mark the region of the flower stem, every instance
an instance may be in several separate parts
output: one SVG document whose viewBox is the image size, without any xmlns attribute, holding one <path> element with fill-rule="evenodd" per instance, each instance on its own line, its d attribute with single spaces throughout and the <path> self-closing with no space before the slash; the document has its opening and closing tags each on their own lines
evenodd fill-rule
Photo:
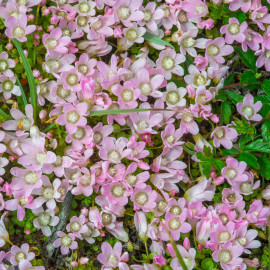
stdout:
<svg viewBox="0 0 270 270">
<path fill-rule="evenodd" d="M 161 223 L 163 227 L 167 233 L 169 237 L 170 243 L 172 244 L 174 251 L 175 252 L 177 257 L 180 264 L 183 269 L 184 270 L 188 270 L 188 269 L 178 249 L 175 242 L 172 237 L 170 233 L 164 224 L 161 221 Z"/>
</svg>

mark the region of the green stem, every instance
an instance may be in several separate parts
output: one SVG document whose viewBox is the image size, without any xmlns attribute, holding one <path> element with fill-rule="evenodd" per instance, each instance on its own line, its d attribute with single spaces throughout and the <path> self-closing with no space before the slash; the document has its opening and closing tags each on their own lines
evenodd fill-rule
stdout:
<svg viewBox="0 0 270 270">
<path fill-rule="evenodd" d="M 175 252 L 177 257 L 180 264 L 183 269 L 184 270 L 188 270 L 188 269 L 178 249 L 175 242 L 172 237 L 170 233 L 164 224 L 161 221 L 161 223 L 163 227 L 167 233 L 169 237 L 170 243 L 172 244 L 174 251 Z"/>
<path fill-rule="evenodd" d="M 147 244 L 147 241 L 144 241 L 144 244 L 146 252 L 147 257 L 148 259 L 149 255 Z"/>
</svg>

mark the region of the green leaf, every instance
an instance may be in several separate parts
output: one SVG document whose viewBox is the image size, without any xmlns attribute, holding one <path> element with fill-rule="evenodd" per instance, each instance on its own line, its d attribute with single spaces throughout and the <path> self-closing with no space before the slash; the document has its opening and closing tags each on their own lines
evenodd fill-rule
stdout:
<svg viewBox="0 0 270 270">
<path fill-rule="evenodd" d="M 234 118 L 234 121 L 236 125 L 233 127 L 237 130 L 238 134 L 247 134 L 254 138 L 256 133 L 256 128 L 252 125 L 248 123 L 246 119 L 242 118 L 242 120 L 237 119 L 239 118 Z"/>
<path fill-rule="evenodd" d="M 144 39 L 150 42 L 151 42 L 162 45 L 169 46 L 174 49 L 175 49 L 173 45 L 166 41 L 165 41 L 150 33 L 146 32 L 143 36 Z"/>
<path fill-rule="evenodd" d="M 232 73 L 227 77 L 226 78 L 224 81 L 224 85 L 230 85 L 232 82 L 234 78 L 235 74 L 233 73 Z"/>
<path fill-rule="evenodd" d="M 15 75 L 16 77 L 17 82 L 20 88 L 21 92 L 22 95 L 17 97 L 19 103 L 23 104 L 24 107 L 23 108 L 28 104 L 27 101 L 27 99 L 22 86 L 17 76 L 18 75 Z"/>
<path fill-rule="evenodd" d="M 243 161 L 247 163 L 248 167 L 256 169 L 260 169 L 258 168 L 260 167 L 256 157 L 250 153 L 244 152 L 246 153 L 241 153 L 238 159 L 238 161 Z"/>
<path fill-rule="evenodd" d="M 31 68 L 27 59 L 25 55 L 21 46 L 20 42 L 15 39 L 13 39 L 13 41 L 15 45 L 22 60 L 26 73 L 28 81 L 30 92 L 31 99 L 31 103 L 33 107 L 33 115 L 34 121 L 36 121 L 37 115 L 37 94 L 35 82 L 33 74 Z"/>
<path fill-rule="evenodd" d="M 236 148 L 233 148 L 229 149 L 222 149 L 222 153 L 226 156 L 235 155 L 239 154 L 239 152 Z"/>
<path fill-rule="evenodd" d="M 234 48 L 236 52 L 238 52 L 240 58 L 245 65 L 249 68 L 255 72 L 257 72 L 256 61 L 256 56 L 255 56 L 253 51 L 249 49 L 248 48 L 247 52 L 243 52 L 243 50 L 239 47 L 235 46 Z"/>
<path fill-rule="evenodd" d="M 221 110 L 222 114 L 221 115 L 221 124 L 223 124 L 223 123 L 227 124 L 231 121 L 231 117 L 232 113 L 230 102 L 229 103 L 226 99 L 221 105 Z"/>
<path fill-rule="evenodd" d="M 256 83 L 256 73 L 252 72 L 253 71 L 245 70 L 247 71 L 243 71 L 245 72 L 241 74 L 241 84 L 247 84 L 245 83 L 252 84 Z"/>
<path fill-rule="evenodd" d="M 223 5 L 218 6 L 218 7 L 212 3 L 211 7 L 210 5 L 209 8 L 211 10 L 210 14 L 209 14 L 212 19 L 221 19 L 222 15 L 223 7 Z"/>
<path fill-rule="evenodd" d="M 236 104 L 243 101 L 243 96 L 240 95 L 234 92 L 229 91 L 225 91 L 225 92 L 230 99 L 231 99 L 234 104 Z"/>
<path fill-rule="evenodd" d="M 154 111 L 161 111 L 165 109 L 151 109 L 153 108 L 147 109 L 143 109 L 137 108 L 139 109 L 124 109 L 108 110 L 92 111 L 90 112 L 90 116 L 95 116 L 110 115 L 119 114 L 132 113 L 137 112 Z"/>
<path fill-rule="evenodd" d="M 254 141 L 247 145 L 242 149 L 245 151 L 256 151 L 261 152 L 270 153 L 270 144 L 265 142 L 261 139 L 257 139 L 259 140 Z"/>
<path fill-rule="evenodd" d="M 43 130 L 43 133 L 46 133 L 57 126 L 55 125 L 57 124 L 53 123 L 51 124 Z"/>
<path fill-rule="evenodd" d="M 270 79 L 264 79 L 262 86 L 262 88 L 265 92 L 266 94 L 270 96 Z"/>
<path fill-rule="evenodd" d="M 261 129 L 262 135 L 265 140 L 265 141 L 269 142 L 270 140 L 270 119 L 269 119 L 262 125 Z"/>
<path fill-rule="evenodd" d="M 5 120 L 9 120 L 12 119 L 10 115 L 6 114 L 1 108 L 0 111 L 0 121 L 2 124 Z"/>
<path fill-rule="evenodd" d="M 239 149 L 242 149 L 245 144 L 252 140 L 251 136 L 247 134 L 243 135 L 241 135 L 239 141 L 238 145 Z"/>
<path fill-rule="evenodd" d="M 263 176 L 268 180 L 270 179 L 270 159 L 265 157 L 259 156 L 257 156 L 257 160 L 260 166 L 260 174 Z"/>
</svg>

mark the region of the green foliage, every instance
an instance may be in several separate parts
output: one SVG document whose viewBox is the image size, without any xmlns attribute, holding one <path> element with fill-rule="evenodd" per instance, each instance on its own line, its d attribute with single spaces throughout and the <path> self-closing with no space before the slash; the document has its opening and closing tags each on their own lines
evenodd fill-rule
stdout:
<svg viewBox="0 0 270 270">
<path fill-rule="evenodd" d="M 255 151 L 259 152 L 270 153 L 270 144 L 265 142 L 261 139 L 257 139 L 259 140 L 256 140 L 247 145 L 242 149 L 245 151 L 253 151 L 251 152 Z"/>
<path fill-rule="evenodd" d="M 31 103 L 33 107 L 33 115 L 34 121 L 36 121 L 37 115 L 37 92 L 34 77 L 31 68 L 27 59 L 25 55 L 21 46 L 20 42 L 15 39 L 13 39 L 14 45 L 15 45 L 22 60 L 27 76 L 30 92 L 31 99 Z"/>
<path fill-rule="evenodd" d="M 256 169 L 259 169 L 260 166 L 258 162 L 257 163 L 257 159 L 256 156 L 252 155 L 252 154 L 247 152 L 243 152 L 243 154 L 242 152 L 238 158 L 238 161 L 243 161 L 247 163 L 248 167 Z"/>
<path fill-rule="evenodd" d="M 215 265 L 212 259 L 208 258 L 206 258 L 202 260 L 201 265 L 202 269 L 206 270 L 210 270 L 215 269 Z"/>
<path fill-rule="evenodd" d="M 269 248 L 265 246 L 263 249 L 262 261 L 262 265 L 265 267 L 268 267 L 270 264 L 270 250 Z"/>
<path fill-rule="evenodd" d="M 270 96 L 270 79 L 264 79 L 262 86 L 262 88 L 265 92 L 266 94 Z"/>
<path fill-rule="evenodd" d="M 268 180 L 270 180 L 270 158 L 268 157 L 261 156 L 257 156 L 257 160 L 260 166 L 260 174 L 266 178 Z"/>
<path fill-rule="evenodd" d="M 240 58 L 245 65 L 252 70 L 252 71 L 257 72 L 258 68 L 256 66 L 256 56 L 255 56 L 253 51 L 249 49 L 245 52 L 239 47 L 235 46 L 234 48 L 237 53 L 238 53 Z"/>
<path fill-rule="evenodd" d="M 225 92 L 228 97 L 229 97 L 234 104 L 236 104 L 243 101 L 243 96 L 240 95 L 236 93 L 229 91 L 227 91 Z"/>
<path fill-rule="evenodd" d="M 143 37 L 146 40 L 150 42 L 151 42 L 162 45 L 169 46 L 174 49 L 175 49 L 173 45 L 166 41 L 161 39 L 154 35 L 150 33 L 146 32 Z"/>
<path fill-rule="evenodd" d="M 210 148 L 208 147 L 204 147 L 204 153 L 199 152 L 196 154 L 197 158 L 202 162 L 200 162 L 202 169 L 203 174 L 208 178 L 210 177 L 211 169 L 212 166 L 221 171 L 221 169 L 225 166 L 223 161 L 220 160 L 215 158 L 212 153 Z"/>
<path fill-rule="evenodd" d="M 255 138 L 254 137 L 256 133 L 256 130 L 254 126 L 248 123 L 246 119 L 242 118 L 242 120 L 237 119 L 239 118 L 234 118 L 235 125 L 234 127 L 239 134 L 246 134 L 250 136 L 251 138 Z"/>
<path fill-rule="evenodd" d="M 220 118 L 221 124 L 225 123 L 223 124 L 228 124 L 231 120 L 232 110 L 231 105 L 229 101 L 226 100 L 222 103 L 221 108 L 221 120 Z"/>
<path fill-rule="evenodd" d="M 266 142 L 270 142 L 270 119 L 267 119 L 269 120 L 265 121 L 261 128 L 262 135 L 264 139 Z"/>
</svg>

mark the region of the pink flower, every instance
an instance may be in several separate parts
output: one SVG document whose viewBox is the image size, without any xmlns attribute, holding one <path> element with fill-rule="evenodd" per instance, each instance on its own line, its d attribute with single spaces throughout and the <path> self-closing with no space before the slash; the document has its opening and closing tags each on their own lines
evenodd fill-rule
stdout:
<svg viewBox="0 0 270 270">
<path fill-rule="evenodd" d="M 248 180 L 248 175 L 243 173 L 245 172 L 247 166 L 245 162 L 243 161 L 238 162 L 237 160 L 231 157 L 228 157 L 226 160 L 227 165 L 223 168 L 221 172 L 223 177 L 227 180 L 230 185 L 233 185 L 234 182 L 244 182 Z"/>
<path fill-rule="evenodd" d="M 188 270 L 189 270 L 193 269 L 196 263 L 195 262 L 196 251 L 194 248 L 186 249 L 182 246 L 181 245 L 177 245 L 177 249 L 178 249 L 181 255 Z M 182 269 L 182 267 L 177 257 L 175 255 L 170 264 L 170 265 L 172 268 L 173 269 L 178 270 Z"/>
<path fill-rule="evenodd" d="M 205 2 L 200 0 L 186 0 L 182 3 L 182 7 L 183 9 L 187 14 L 186 13 L 187 18 L 194 19 L 200 18 L 205 16 L 208 12 L 208 10 L 207 6 Z"/>
<path fill-rule="evenodd" d="M 142 26 L 146 25 L 146 26 L 151 32 L 155 32 L 158 28 L 157 26 L 157 22 L 164 16 L 164 13 L 162 9 L 160 8 L 156 8 L 156 3 L 152 2 L 149 2 L 144 8 L 142 4 L 139 9 L 139 10 L 143 12 L 144 16 L 144 18 L 140 21 L 138 21 L 138 24 Z"/>
<path fill-rule="evenodd" d="M 195 102 L 203 105 L 211 100 L 213 96 L 211 92 L 207 90 L 206 90 L 205 86 L 201 85 L 197 88 L 195 98 Z"/>
<path fill-rule="evenodd" d="M 198 133 L 199 133 L 199 128 L 195 120 L 194 121 L 194 116 L 190 111 L 186 110 L 183 111 L 177 115 L 178 120 L 180 118 L 181 120 L 179 130 L 180 128 L 181 134 L 182 135 L 188 133 L 195 135 Z"/>
<path fill-rule="evenodd" d="M 6 52 L 2 52 L 0 55 L 0 73 L 1 73 L 7 77 L 9 77 L 9 78 L 14 76 L 14 73 L 9 69 L 15 67 L 15 61 L 9 58 L 8 53 Z"/>
<path fill-rule="evenodd" d="M 179 129 L 175 129 L 175 125 L 171 124 L 167 124 L 164 130 L 164 131 L 161 132 L 161 136 L 163 143 L 165 147 L 173 148 L 176 146 L 184 144 L 184 142 L 180 141 L 180 139 L 182 136 L 182 135 Z"/>
<path fill-rule="evenodd" d="M 65 104 L 63 107 L 63 114 L 58 117 L 57 120 L 58 124 L 65 126 L 67 131 L 71 134 L 74 134 L 77 130 L 78 127 L 82 127 L 86 125 L 87 121 L 85 117 L 88 113 L 87 103 L 83 102 L 79 103 L 75 106 L 71 104 Z"/>
<path fill-rule="evenodd" d="M 243 253 L 243 247 L 242 247 L 239 245 L 234 245 L 230 242 L 228 242 L 223 245 L 219 247 L 219 249 L 214 252 L 212 256 L 213 256 L 213 260 L 216 262 L 220 262 L 221 267 L 225 270 L 229 270 L 234 269 L 232 268 L 238 266 L 242 263 L 243 259 L 238 257 Z"/>
<path fill-rule="evenodd" d="M 12 246 L 11 251 L 8 253 L 9 259 L 13 266 L 17 266 L 22 260 L 25 260 L 29 262 L 35 258 L 35 253 L 31 252 L 29 252 L 29 245 L 25 243 L 23 244 L 22 244 L 21 248 L 20 248 L 16 246 Z"/>
<path fill-rule="evenodd" d="M 43 181 L 43 185 L 41 188 L 37 189 L 34 190 L 33 194 L 37 195 L 41 195 L 35 199 L 31 206 L 32 209 L 37 209 L 41 206 L 46 202 L 46 206 L 50 209 L 53 210 L 56 208 L 56 204 L 55 199 L 57 199 L 61 198 L 61 195 L 58 189 L 61 183 L 60 179 L 56 179 L 51 183 L 48 177 L 44 175 Z"/>
<path fill-rule="evenodd" d="M 211 185 L 211 180 L 207 180 L 205 177 L 201 179 L 199 183 L 188 189 L 185 193 L 184 197 L 187 201 L 191 202 L 199 200 L 202 201 L 210 201 L 212 200 L 215 193 L 216 188 L 215 187 Z"/>
<path fill-rule="evenodd" d="M 86 233 L 89 229 L 85 223 L 86 221 L 86 219 L 84 215 L 80 215 L 79 217 L 74 216 L 70 219 L 70 223 L 68 225 L 67 223 L 66 229 L 67 231 L 72 233 L 78 238 L 82 240 L 82 234 Z"/>
<path fill-rule="evenodd" d="M 55 214 L 54 210 L 50 209 L 47 209 L 44 211 L 43 207 L 39 207 L 38 209 L 32 209 L 33 213 L 37 216 L 33 221 L 34 226 L 38 229 L 41 229 L 43 234 L 46 236 L 50 236 L 52 233 L 50 226 L 55 227 L 59 222 L 59 217 L 55 216 Z"/>
<path fill-rule="evenodd" d="M 244 174 L 248 176 L 248 180 L 244 182 L 233 182 L 232 189 L 236 192 L 240 194 L 247 195 L 252 194 L 253 192 L 253 190 L 257 189 L 260 185 L 260 181 L 256 181 L 254 184 L 254 176 L 252 172 L 244 172 Z"/>
<path fill-rule="evenodd" d="M 136 87 L 140 90 L 141 94 L 140 93 L 139 99 L 142 101 L 147 101 L 147 97 L 150 96 L 155 97 L 153 98 L 158 98 L 162 96 L 162 93 L 158 90 L 162 85 L 164 81 L 164 76 L 160 74 L 155 75 L 150 73 L 147 68 L 140 68 L 136 74 L 137 79 L 136 82 Z"/>
<path fill-rule="evenodd" d="M 128 196 L 130 196 L 132 192 L 132 190 L 128 189 L 127 185 L 121 182 L 112 182 L 114 183 L 107 184 L 103 186 L 102 185 L 101 191 L 102 195 L 105 195 L 112 204 L 119 204 L 123 206 L 127 204 L 128 202 Z"/>
<path fill-rule="evenodd" d="M 77 186 L 72 188 L 72 194 L 77 195 L 83 194 L 84 195 L 88 197 L 89 196 L 93 193 L 93 187 L 95 183 L 95 181 L 94 177 L 87 168 L 81 168 L 81 173 L 83 173 L 77 180 Z"/>
<path fill-rule="evenodd" d="M 102 269 L 104 269 L 104 270 L 109 268 L 114 269 L 119 267 L 119 269 L 124 269 L 122 270 L 129 269 L 126 267 L 128 267 L 125 262 L 127 262 L 129 258 L 129 256 L 127 252 L 122 253 L 122 246 L 121 242 L 117 242 L 114 246 L 113 249 L 110 244 L 106 242 L 103 242 L 101 246 L 102 253 L 101 253 L 96 257 L 103 266 Z"/>
<path fill-rule="evenodd" d="M 50 52 L 57 52 L 62 54 L 66 54 L 68 51 L 67 45 L 71 42 L 71 38 L 68 36 L 62 36 L 62 31 L 59 27 L 54 29 L 53 29 L 50 34 L 44 34 L 42 40 L 43 43 L 46 49 Z"/>
<path fill-rule="evenodd" d="M 270 209 L 267 207 L 263 207 L 262 201 L 260 200 L 254 200 L 250 206 L 246 217 L 249 222 L 252 223 L 259 228 L 260 228 L 264 229 L 267 224 L 267 219 L 270 213 Z"/>
<path fill-rule="evenodd" d="M 172 76 L 172 73 L 175 74 L 179 76 L 183 76 L 184 72 L 183 68 L 179 65 L 185 61 L 185 56 L 181 54 L 177 54 L 174 49 L 166 49 L 168 50 L 163 50 L 159 55 L 159 57 L 156 62 L 158 68 L 161 68 L 164 72 L 165 79 L 169 80 Z"/>
<path fill-rule="evenodd" d="M 14 108 L 10 110 L 10 112 L 11 116 L 16 120 L 9 120 L 4 122 L 3 124 L 3 128 L 7 130 L 17 130 L 16 134 L 18 135 L 22 135 L 24 132 L 25 131 L 29 131 L 31 127 L 34 123 L 33 116 L 33 108 L 31 104 L 27 104 L 25 107 L 25 115 L 19 110 Z"/>
<path fill-rule="evenodd" d="M 94 1 L 90 1 L 80 0 L 77 2 L 79 2 L 77 6 L 76 4 L 74 7 L 77 12 L 80 16 L 94 16 L 96 13 L 95 7 L 96 5 Z"/>
<path fill-rule="evenodd" d="M 143 134 L 148 133 L 152 134 L 156 134 L 158 132 L 154 130 L 153 131 L 153 127 L 158 125 L 162 120 L 163 118 L 161 114 L 159 113 L 155 113 L 151 114 L 150 109 L 149 111 L 134 113 L 130 113 L 129 116 L 132 122 L 133 127 L 137 134 Z M 149 109 L 151 108 L 149 104 L 150 103 L 142 103 L 139 107 L 139 108 L 144 109 Z"/>
<path fill-rule="evenodd" d="M 186 211 L 184 211 L 179 215 L 177 216 L 169 212 L 165 214 L 165 221 L 162 221 L 171 235 L 174 240 L 177 241 L 180 239 L 180 234 L 182 233 L 186 233 L 191 231 L 191 226 L 189 223 L 185 222 L 187 215 Z M 161 236 L 160 234 L 160 239 L 164 241 L 169 241 L 169 236 L 164 228 L 162 224 L 159 225 Z"/>
<path fill-rule="evenodd" d="M 127 27 L 131 26 L 132 25 L 132 21 L 140 21 L 144 19 L 144 14 L 141 10 L 140 12 L 139 9 L 142 5 L 143 0 L 134 1 L 128 0 L 117 0 L 113 6 L 114 16 L 115 22 L 119 22 L 120 21 Z"/>
<path fill-rule="evenodd" d="M 126 81 L 123 86 L 119 84 L 112 86 L 112 91 L 114 95 L 118 96 L 118 102 L 120 106 L 122 105 L 126 105 L 128 109 L 129 108 L 136 108 L 138 105 L 137 100 L 140 94 L 140 91 L 132 81 Z"/>
<path fill-rule="evenodd" d="M 11 16 L 10 16 L 6 19 L 5 24 L 7 28 L 5 31 L 5 34 L 10 38 L 14 38 L 21 42 L 25 42 L 28 40 L 27 39 L 26 35 L 30 34 L 35 31 L 36 27 L 37 26 L 33 25 L 27 26 L 27 16 L 24 14 L 19 14 L 17 20 L 15 17 Z"/>
<path fill-rule="evenodd" d="M 125 38 L 125 42 L 128 47 L 131 47 L 134 43 L 138 43 L 139 44 L 144 42 L 143 34 L 144 35 L 146 31 L 147 30 L 143 27 L 137 27 L 139 26 L 135 23 L 134 23 L 127 28 L 124 28 L 123 33 L 123 34 Z"/>
<path fill-rule="evenodd" d="M 224 38 L 220 37 L 219 37 L 214 40 L 210 40 L 206 42 L 206 57 L 208 60 L 215 61 L 218 63 L 223 64 L 225 61 L 224 56 L 226 56 L 230 54 L 234 51 L 233 47 L 229 45 L 225 45 L 225 41 Z"/>
<path fill-rule="evenodd" d="M 116 140 L 116 139 L 111 137 L 107 137 L 103 139 L 102 147 L 100 147 L 99 156 L 100 154 L 101 159 L 106 160 L 108 160 L 113 163 L 120 163 L 122 159 L 126 157 L 131 153 L 131 149 L 125 149 L 127 145 L 127 139 L 122 137 Z"/>
<path fill-rule="evenodd" d="M 133 203 L 135 212 L 136 211 L 141 209 L 145 212 L 148 212 L 152 210 L 156 205 L 155 201 L 157 197 L 157 192 L 153 190 L 152 190 L 151 186 L 147 185 L 144 189 L 139 189 L 135 188 L 134 192 L 131 195 L 131 200 Z"/>
<path fill-rule="evenodd" d="M 234 18 L 230 18 L 229 20 L 229 24 L 227 25 L 222 26 L 220 29 L 221 34 L 225 34 L 226 35 L 225 38 L 226 43 L 231 44 L 235 41 L 242 43 L 245 41 L 245 35 L 244 33 L 248 26 L 246 22 L 243 22 L 241 25 L 238 20 L 239 19 Z"/>
<path fill-rule="evenodd" d="M 248 47 L 252 50 L 256 52 L 259 51 L 260 47 L 260 44 L 264 42 L 264 40 L 262 36 L 256 32 L 250 29 L 247 29 L 245 32 L 246 38 L 244 42 L 242 44 L 242 49 L 245 53 L 247 51 Z"/>
<path fill-rule="evenodd" d="M 19 269 L 22 270 L 28 270 L 30 267 L 30 269 L 32 268 L 34 270 L 45 270 L 45 267 L 43 266 L 33 266 L 29 261 L 25 260 L 21 260 L 19 264 Z"/>
<path fill-rule="evenodd" d="M 260 29 L 264 31 L 265 29 L 264 24 L 270 24 L 270 14 L 268 12 L 268 8 L 265 6 L 259 6 L 259 7 L 254 9 L 252 12 L 250 18 L 251 16 L 252 21 L 253 21 L 257 24 Z"/>
<path fill-rule="evenodd" d="M 198 32 L 198 28 L 195 28 L 190 25 L 187 26 L 187 31 L 186 31 L 182 34 L 178 40 L 178 44 L 180 45 L 180 51 L 184 56 L 187 53 L 193 57 L 195 57 L 197 56 L 197 52 L 195 48 L 204 49 L 205 49 L 205 45 L 207 41 L 207 39 L 203 38 L 195 39 L 197 36 Z M 195 5 L 193 4 L 192 4 L 193 6 Z M 197 0 L 199 1 L 201 0 Z"/>
<path fill-rule="evenodd" d="M 239 9 L 240 7 L 242 11 L 246 13 L 247 12 L 249 11 L 251 7 L 251 2 L 253 1 L 249 0 L 234 0 L 230 2 L 230 6 L 229 7 L 231 11 L 235 11 Z"/>
<path fill-rule="evenodd" d="M 233 147 L 233 143 L 237 138 L 238 134 L 236 130 L 233 128 L 228 127 L 231 125 L 226 125 L 228 126 L 222 126 L 215 128 L 211 135 L 211 138 L 214 138 L 213 141 L 215 147 L 220 147 L 221 144 L 225 149 L 230 149 Z"/>
<path fill-rule="evenodd" d="M 166 103 L 168 108 L 185 107 L 186 103 L 186 99 L 183 97 L 185 96 L 187 92 L 186 88 L 181 87 L 177 88 L 176 84 L 173 82 L 169 82 L 166 87 L 166 92 L 163 92 L 162 101 L 163 99 Z"/>
<path fill-rule="evenodd" d="M 18 159 L 18 163 L 22 165 L 26 168 L 30 170 L 37 171 L 44 167 L 42 166 L 45 164 L 50 164 L 55 162 L 56 160 L 56 156 L 54 152 L 48 151 L 45 150 L 45 138 L 41 137 L 37 140 L 36 146 L 34 143 L 33 145 L 33 140 L 28 141 L 27 143 L 23 143 L 21 144 L 21 148 L 24 154 Z"/>
<path fill-rule="evenodd" d="M 258 231 L 254 229 L 247 230 L 247 226 L 246 225 L 242 225 L 237 228 L 236 227 L 235 236 L 235 241 L 238 245 L 239 244 L 244 247 L 244 253 L 249 254 L 251 254 L 251 251 L 248 249 L 259 248 L 261 245 L 260 241 L 256 240 L 254 240 L 258 235 Z"/>
<path fill-rule="evenodd" d="M 208 62 L 207 58 L 200 55 L 197 55 L 195 58 L 194 62 L 197 68 L 201 71 L 205 70 L 208 64 Z M 190 94 L 191 90 L 190 92 L 187 88 L 188 93 L 191 98 L 192 95 Z"/>
<path fill-rule="evenodd" d="M 4 218 L 7 214 L 7 212 L 1 215 L 0 222 L 0 247 L 3 247 L 4 246 L 6 242 L 10 242 L 9 238 L 9 234 L 5 227 L 4 220 Z"/>
<path fill-rule="evenodd" d="M 0 93 L 3 92 L 3 95 L 5 99 L 9 99 L 11 98 L 11 94 L 13 94 L 16 96 L 21 96 L 21 91 L 19 87 L 20 86 L 15 85 L 16 81 L 16 77 L 15 76 L 9 77 L 7 77 L 4 75 L 0 77 Z"/>
<path fill-rule="evenodd" d="M 53 246 L 56 248 L 60 247 L 61 253 L 65 255 L 69 253 L 69 250 L 73 250 L 77 249 L 78 245 L 78 244 L 75 240 L 75 235 L 71 233 L 67 234 L 66 234 L 63 232 L 60 231 L 56 233 L 59 238 L 54 241 Z"/>
<path fill-rule="evenodd" d="M 200 86 L 207 86 L 210 84 L 211 80 L 208 79 L 208 75 L 206 71 L 199 71 L 196 66 L 190 64 L 188 68 L 189 74 L 184 76 L 184 79 L 187 84 L 191 85 L 195 88 L 197 88 Z"/>
<path fill-rule="evenodd" d="M 141 211 L 137 211 L 135 214 L 134 219 L 135 226 L 139 236 L 141 240 L 146 241 L 147 239 L 146 233 L 147 231 L 148 226 L 147 222 L 147 218 L 145 213 Z"/>
<path fill-rule="evenodd" d="M 258 102 L 254 103 L 254 98 L 251 94 L 247 94 L 244 98 L 243 102 L 241 102 L 237 103 L 237 111 L 248 120 L 256 121 L 260 121 L 262 120 L 262 116 L 258 114 L 257 114 L 260 110 L 262 106 L 262 102 L 260 101 L 256 101 Z"/>
</svg>

